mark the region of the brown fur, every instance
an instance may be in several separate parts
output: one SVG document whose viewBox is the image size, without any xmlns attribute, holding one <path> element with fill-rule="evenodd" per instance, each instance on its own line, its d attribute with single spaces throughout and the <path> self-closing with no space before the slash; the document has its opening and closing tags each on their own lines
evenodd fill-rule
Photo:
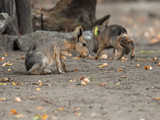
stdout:
<svg viewBox="0 0 160 120">
<path fill-rule="evenodd" d="M 135 48 L 133 40 L 130 40 L 130 39 L 127 34 L 127 32 L 125 28 L 119 25 L 109 25 L 111 26 L 105 25 L 103 28 L 101 25 L 101 30 L 99 30 L 99 33 L 97 37 L 96 35 L 94 40 L 97 42 L 95 42 L 95 46 L 93 47 L 95 47 L 94 52 L 96 52 L 97 53 L 95 59 L 98 59 L 102 51 L 105 49 L 113 48 L 113 58 L 117 59 L 121 59 L 125 54 L 129 54 L 131 50 L 131 58 L 132 60 L 135 56 Z"/>
<path fill-rule="evenodd" d="M 79 53 L 81 57 L 86 57 L 89 55 L 89 51 L 86 44 L 87 44 L 85 40 L 83 39 L 81 31 L 78 31 L 82 29 L 81 27 L 75 29 L 77 30 L 73 32 L 74 36 L 74 38 L 70 40 L 64 40 L 64 41 L 63 45 L 59 45 L 53 41 L 50 41 L 46 43 L 45 41 L 40 44 L 36 45 L 34 45 L 27 51 L 25 59 L 25 66 L 27 71 L 31 74 L 47 74 L 52 73 L 51 65 L 56 64 L 57 71 L 60 73 L 63 73 L 67 71 L 64 62 L 62 61 L 62 57 L 63 51 L 75 51 Z"/>
</svg>

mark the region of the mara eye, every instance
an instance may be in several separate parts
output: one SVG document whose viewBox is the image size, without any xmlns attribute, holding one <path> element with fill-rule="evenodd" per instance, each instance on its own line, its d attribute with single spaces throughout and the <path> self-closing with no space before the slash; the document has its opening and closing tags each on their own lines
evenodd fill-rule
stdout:
<svg viewBox="0 0 160 120">
<path fill-rule="evenodd" d="M 86 45 L 86 43 L 81 44 L 85 47 Z"/>
</svg>

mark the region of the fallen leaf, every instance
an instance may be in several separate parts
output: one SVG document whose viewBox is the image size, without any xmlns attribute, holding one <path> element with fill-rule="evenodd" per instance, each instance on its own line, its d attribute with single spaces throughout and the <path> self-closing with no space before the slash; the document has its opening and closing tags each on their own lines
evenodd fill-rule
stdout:
<svg viewBox="0 0 160 120">
<path fill-rule="evenodd" d="M 0 81 L 0 86 L 6 86 L 8 84 L 6 83 L 1 83 Z"/>
<path fill-rule="evenodd" d="M 107 54 L 103 54 L 98 58 L 103 59 L 108 59 L 108 55 Z"/>
<path fill-rule="evenodd" d="M 35 109 L 40 110 L 42 110 L 45 109 L 41 106 L 39 106 Z"/>
<path fill-rule="evenodd" d="M 78 69 L 74 69 L 74 72 L 78 72 Z"/>
<path fill-rule="evenodd" d="M 13 64 L 14 63 L 7 62 L 2 64 L 3 67 L 8 66 L 12 66 Z"/>
<path fill-rule="evenodd" d="M 108 66 L 108 63 L 104 63 L 100 65 L 99 64 L 98 68 L 103 68 Z"/>
<path fill-rule="evenodd" d="M 9 68 L 8 71 L 9 72 L 13 71 Z"/>
<path fill-rule="evenodd" d="M 60 107 L 56 109 L 59 111 L 64 111 L 64 107 Z"/>
<path fill-rule="evenodd" d="M 0 101 L 6 101 L 6 99 L 7 98 L 4 97 L 0 98 Z"/>
<path fill-rule="evenodd" d="M 21 102 L 22 101 L 20 97 L 16 97 L 15 100 L 17 102 Z"/>
<path fill-rule="evenodd" d="M 140 64 L 136 64 L 136 67 L 139 68 L 140 66 Z"/>
<path fill-rule="evenodd" d="M 156 38 L 153 38 L 150 42 L 150 44 L 156 44 L 160 42 L 160 40 Z"/>
<path fill-rule="evenodd" d="M 1 78 L 0 77 L 0 82 L 9 82 L 9 78 L 5 77 Z"/>
<path fill-rule="evenodd" d="M 23 60 L 25 59 L 25 56 L 23 56 L 19 57 Z"/>
<path fill-rule="evenodd" d="M 42 120 L 47 120 L 48 116 L 47 114 L 43 114 L 41 117 Z"/>
<path fill-rule="evenodd" d="M 86 86 L 90 81 L 88 77 L 86 77 L 82 76 L 80 79 L 80 84 L 84 86 Z"/>
<path fill-rule="evenodd" d="M 76 112 L 74 113 L 76 116 L 80 116 L 82 114 L 80 112 Z"/>
<path fill-rule="evenodd" d="M 16 118 L 24 118 L 24 115 L 22 114 L 18 114 L 17 113 Z"/>
<path fill-rule="evenodd" d="M 12 82 L 13 87 L 14 86 L 17 86 L 17 83 L 16 82 Z"/>
<path fill-rule="evenodd" d="M 118 86 L 122 83 L 120 82 L 118 82 L 117 81 L 116 86 Z"/>
<path fill-rule="evenodd" d="M 43 84 L 41 80 L 38 81 L 39 85 L 40 86 L 44 85 Z"/>
<path fill-rule="evenodd" d="M 121 59 L 121 62 L 125 62 L 129 59 L 123 56 Z"/>
<path fill-rule="evenodd" d="M 157 66 L 159 66 L 160 68 L 160 62 L 158 62 Z"/>
<path fill-rule="evenodd" d="M 39 115 L 35 115 L 33 118 L 33 120 L 41 120 L 41 116 Z"/>
<path fill-rule="evenodd" d="M 102 88 L 103 87 L 107 85 L 107 83 L 105 82 L 103 82 L 99 84 Z"/>
<path fill-rule="evenodd" d="M 36 91 L 40 91 L 40 88 L 36 88 Z"/>
<path fill-rule="evenodd" d="M 160 97 L 156 97 L 154 98 L 153 99 L 153 100 L 160 101 Z"/>
<path fill-rule="evenodd" d="M 74 60 L 80 60 L 80 57 L 78 55 L 77 57 L 73 57 Z"/>
<path fill-rule="evenodd" d="M 0 57 L 0 61 L 3 61 L 5 58 L 6 57 Z"/>
<path fill-rule="evenodd" d="M 119 72 L 123 72 L 123 69 L 122 68 L 118 68 L 117 71 Z"/>
<path fill-rule="evenodd" d="M 16 110 L 17 109 L 11 109 L 10 112 L 10 114 L 15 115 L 17 115 L 18 114 Z"/>
<path fill-rule="evenodd" d="M 152 66 L 148 65 L 147 65 L 143 67 L 145 68 L 143 69 L 148 70 L 152 70 Z"/>
</svg>

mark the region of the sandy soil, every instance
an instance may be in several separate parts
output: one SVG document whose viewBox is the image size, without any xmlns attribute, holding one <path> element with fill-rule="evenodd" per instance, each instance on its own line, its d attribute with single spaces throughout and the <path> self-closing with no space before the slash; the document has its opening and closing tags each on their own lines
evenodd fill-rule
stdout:
<svg viewBox="0 0 160 120">
<path fill-rule="evenodd" d="M 24 54 L 23 52 L 7 52 L 8 56 L 2 61 L 0 61 L 0 65 L 8 61 L 14 65 L 4 67 L 0 66 L 0 119 L 3 120 L 73 120 L 160 120 L 160 67 L 152 59 L 155 57 L 160 58 L 159 44 L 152 46 L 147 44 L 153 39 L 160 39 L 159 37 L 160 20 L 158 11 L 160 10 L 159 3 L 137 3 L 135 4 L 131 3 L 129 4 L 116 4 L 101 5 L 97 7 L 97 17 L 99 17 L 109 13 L 112 14 L 111 23 L 121 24 L 126 27 L 136 43 L 136 60 L 123 62 L 119 61 L 103 60 L 91 60 L 85 59 L 75 60 L 71 58 L 66 60 L 67 68 L 70 72 L 63 74 L 41 75 L 27 75 L 25 71 L 23 58 Z M 86 86 L 80 85 L 80 77 L 89 77 L 90 81 Z M 97 66 L 104 63 L 108 63 L 108 66 L 103 68 L 98 68 Z M 145 70 L 143 66 L 151 65 L 152 70 Z M 6 77 L 9 79 L 2 83 L 2 78 Z M 1 50 L 0 55 L 4 57 L 4 53 Z M 148 14 L 152 12 L 155 13 L 155 16 Z M 138 63 L 140 66 L 136 67 Z M 9 73 L 8 70 L 12 69 Z"/>
</svg>

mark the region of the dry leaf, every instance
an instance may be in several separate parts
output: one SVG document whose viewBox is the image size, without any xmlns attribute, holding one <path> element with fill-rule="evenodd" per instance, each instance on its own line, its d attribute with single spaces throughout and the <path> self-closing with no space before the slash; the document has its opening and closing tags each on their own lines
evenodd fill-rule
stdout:
<svg viewBox="0 0 160 120">
<path fill-rule="evenodd" d="M 157 66 L 159 66 L 160 68 L 160 62 L 158 62 Z"/>
<path fill-rule="evenodd" d="M 73 57 L 74 60 L 80 60 L 80 57 L 78 55 L 77 57 Z"/>
<path fill-rule="evenodd" d="M 157 98 L 153 98 L 153 100 L 160 101 L 160 97 L 155 97 Z"/>
<path fill-rule="evenodd" d="M 11 109 L 10 112 L 10 114 L 15 115 L 17 115 L 18 114 L 16 110 L 17 109 Z"/>
<path fill-rule="evenodd" d="M 118 71 L 119 72 L 123 72 L 123 69 L 122 68 L 118 68 L 117 72 Z"/>
<path fill-rule="evenodd" d="M 150 44 L 155 44 L 159 42 L 160 42 L 160 40 L 156 38 L 153 38 L 150 42 Z"/>
<path fill-rule="evenodd" d="M 24 60 L 25 58 L 25 56 L 21 56 L 20 59 Z"/>
<path fill-rule="evenodd" d="M 43 110 L 43 107 L 41 106 L 39 106 L 35 109 L 39 110 Z"/>
<path fill-rule="evenodd" d="M 74 72 L 78 72 L 78 69 L 74 69 Z"/>
<path fill-rule="evenodd" d="M 5 62 L 7 63 L 2 64 L 3 67 L 8 66 L 12 66 L 13 64 L 9 62 Z"/>
<path fill-rule="evenodd" d="M 16 118 L 24 118 L 24 115 L 22 114 L 18 114 L 17 113 Z"/>
<path fill-rule="evenodd" d="M 0 86 L 6 86 L 8 84 L 6 83 L 1 83 L 0 81 Z"/>
<path fill-rule="evenodd" d="M 39 85 L 40 86 L 44 85 L 43 84 L 41 80 L 38 81 Z"/>
<path fill-rule="evenodd" d="M 86 86 L 90 81 L 88 77 L 86 77 L 82 76 L 80 79 L 80 84 L 84 86 Z"/>
<path fill-rule="evenodd" d="M 41 116 L 39 115 L 35 115 L 37 116 L 34 116 L 33 120 L 41 120 Z"/>
<path fill-rule="evenodd" d="M 140 64 L 136 64 L 136 67 L 139 68 L 140 66 Z"/>
<path fill-rule="evenodd" d="M 22 101 L 20 97 L 16 97 L 15 100 L 17 102 L 21 102 Z"/>
<path fill-rule="evenodd" d="M 4 97 L 0 98 L 0 101 L 6 101 L 6 99 L 7 98 Z"/>
<path fill-rule="evenodd" d="M 64 107 L 60 107 L 56 110 L 60 111 L 64 111 Z"/>
<path fill-rule="evenodd" d="M 8 71 L 9 72 L 13 71 L 9 68 Z"/>
<path fill-rule="evenodd" d="M 129 59 L 123 56 L 121 59 L 121 62 L 125 62 Z"/>
<path fill-rule="evenodd" d="M 107 85 L 107 83 L 105 82 L 103 82 L 99 84 L 102 88 L 103 87 Z"/>
<path fill-rule="evenodd" d="M 0 61 L 3 61 L 5 58 L 6 57 L 0 57 Z"/>
<path fill-rule="evenodd" d="M 108 63 L 104 63 L 100 65 L 99 64 L 98 68 L 103 68 L 108 66 Z"/>
<path fill-rule="evenodd" d="M 43 114 L 41 117 L 42 120 L 47 120 L 48 116 L 47 114 Z"/>
<path fill-rule="evenodd" d="M 17 86 L 17 83 L 16 82 L 12 82 L 13 87 L 14 86 Z"/>
<path fill-rule="evenodd" d="M 108 55 L 107 54 L 103 54 L 98 58 L 103 59 L 108 59 Z"/>
<path fill-rule="evenodd" d="M 36 88 L 36 91 L 40 91 L 40 88 Z"/>
<path fill-rule="evenodd" d="M 152 66 L 148 65 L 147 65 L 143 67 L 145 68 L 143 69 L 148 70 L 152 70 Z"/>
<path fill-rule="evenodd" d="M 0 77 L 0 82 L 9 82 L 9 78 L 5 77 L 1 78 Z"/>
<path fill-rule="evenodd" d="M 80 112 L 76 112 L 74 113 L 76 116 L 80 116 L 82 114 Z"/>
</svg>

